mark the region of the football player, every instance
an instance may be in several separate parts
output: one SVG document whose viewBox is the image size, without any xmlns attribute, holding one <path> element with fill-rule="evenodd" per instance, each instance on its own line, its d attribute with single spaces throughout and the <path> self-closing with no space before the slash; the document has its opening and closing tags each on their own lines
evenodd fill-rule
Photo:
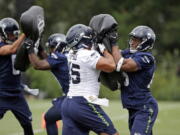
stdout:
<svg viewBox="0 0 180 135">
<path fill-rule="evenodd" d="M 116 72 L 117 71 L 123 71 L 123 74 L 125 78 L 124 84 L 121 84 L 121 98 L 124 109 L 126 107 L 129 113 L 129 127 L 131 135 L 152 135 L 152 129 L 156 119 L 158 112 L 158 106 L 157 102 L 151 93 L 150 88 L 152 81 L 156 65 L 155 59 L 151 52 L 150 51 L 153 47 L 156 37 L 154 32 L 150 27 L 146 26 L 137 26 L 130 32 L 129 37 L 130 35 L 129 44 L 129 48 L 125 50 L 119 51 L 119 50 L 115 43 L 114 43 L 112 48 L 113 50 L 113 56 L 117 64 Z"/>
<path fill-rule="evenodd" d="M 58 129 L 56 123 L 56 121 L 61 120 L 61 105 L 64 98 L 68 91 L 69 87 L 69 75 L 68 62 L 66 57 L 64 53 L 63 55 L 63 52 L 67 44 L 66 43 L 65 36 L 64 34 L 56 33 L 51 35 L 50 35 L 47 42 L 47 46 L 49 50 L 49 54 L 47 58 L 41 59 L 34 53 L 33 41 L 29 39 L 28 39 L 25 41 L 28 52 L 29 59 L 33 67 L 37 70 L 51 70 L 51 71 L 58 81 L 62 88 L 62 90 L 64 94 L 64 96 L 54 99 L 52 103 L 53 103 L 53 106 L 45 113 L 45 117 L 47 134 L 50 135 L 58 135 Z"/>
<path fill-rule="evenodd" d="M 100 105 L 108 106 L 108 99 L 102 99 L 98 98 L 99 94 L 100 85 L 99 78 L 100 71 L 111 72 L 115 69 L 115 63 L 111 54 L 107 51 L 103 45 L 99 45 L 101 52 L 104 56 L 100 56 L 100 55 L 97 51 L 92 49 L 94 44 L 94 34 L 91 28 L 82 24 L 76 24 L 69 29 L 66 35 L 66 39 L 68 46 L 72 48 L 73 52 L 69 54 L 70 82 L 69 92 L 68 92 L 67 96 L 63 102 L 62 106 L 63 128 L 63 135 L 88 135 L 91 130 L 98 134 L 103 135 L 118 135 L 118 133 L 114 127 L 112 122 L 106 113 L 101 109 Z"/>
<path fill-rule="evenodd" d="M 31 112 L 25 99 L 23 95 L 21 84 L 21 80 L 20 71 L 16 70 L 14 67 L 14 63 L 16 56 L 16 52 L 18 48 L 21 44 L 25 37 L 23 33 L 18 39 L 19 32 L 20 32 L 18 23 L 12 18 L 5 18 L 0 21 L 0 64 L 1 62 L 0 71 L 0 119 L 3 118 L 4 114 L 9 110 L 11 111 L 19 122 L 23 129 L 25 135 L 33 135 L 32 125 L 31 123 L 32 119 Z"/>
</svg>

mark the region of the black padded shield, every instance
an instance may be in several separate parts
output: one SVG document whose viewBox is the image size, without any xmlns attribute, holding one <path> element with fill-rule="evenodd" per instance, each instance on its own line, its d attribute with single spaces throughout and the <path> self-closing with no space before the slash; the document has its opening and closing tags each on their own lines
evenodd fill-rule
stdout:
<svg viewBox="0 0 180 135">
<path fill-rule="evenodd" d="M 96 31 L 96 33 L 102 35 L 106 33 L 117 26 L 118 23 L 117 22 L 114 18 L 114 17 L 108 14 L 98 14 L 100 15 L 93 16 L 90 21 L 89 25 L 92 29 Z"/>
<path fill-rule="evenodd" d="M 120 89 L 120 88 L 123 84 L 125 79 L 122 73 L 123 72 L 117 72 L 115 71 L 111 73 L 101 72 L 100 76 L 100 80 L 102 84 L 108 88 L 113 91 Z"/>
<path fill-rule="evenodd" d="M 16 57 L 14 66 L 15 68 L 16 69 L 24 72 L 25 71 L 27 70 L 30 64 L 27 51 L 24 45 L 24 41 L 19 49 L 18 49 Z"/>
<path fill-rule="evenodd" d="M 116 20 L 111 15 L 107 14 L 98 14 L 100 15 L 93 16 L 90 21 L 89 25 L 95 32 L 97 36 L 97 42 L 99 43 L 103 43 L 106 47 L 109 52 L 112 52 L 112 48 L 110 44 L 109 40 L 106 36 L 107 33 L 116 28 L 118 24 Z"/>
<path fill-rule="evenodd" d="M 35 44 L 33 45 L 37 48 L 38 48 L 40 39 L 41 39 L 42 34 L 44 30 L 45 23 L 44 22 L 44 11 L 42 7 L 38 6 L 33 6 L 31 7 L 21 15 L 20 22 L 23 33 L 25 33 L 26 37 L 31 39 L 33 40 Z M 22 71 L 26 71 L 28 68 L 30 64 L 28 57 L 27 51 L 24 45 L 24 41 L 21 46 L 17 51 L 17 57 L 16 55 L 15 65 L 14 65 L 16 69 Z"/>
<path fill-rule="evenodd" d="M 19 70 L 23 72 L 27 70 L 29 68 L 30 64 L 29 58 L 28 57 L 28 53 L 25 46 L 25 43 L 24 43 L 26 39 L 22 42 L 22 43 L 21 47 L 17 50 L 17 53 L 14 66 L 15 68 L 15 69 Z M 35 53 L 40 57 L 42 57 L 40 51 L 41 51 L 43 47 L 42 48 L 41 40 L 37 40 L 33 45 L 35 50 Z"/>
<path fill-rule="evenodd" d="M 111 15 L 107 14 L 98 14 L 100 15 L 93 16 L 90 21 L 89 25 L 95 32 L 97 36 L 97 42 L 99 43 L 103 43 L 106 47 L 107 49 L 111 54 L 112 50 L 112 45 L 111 47 L 110 42 L 108 38 L 107 36 L 106 38 L 106 34 L 117 27 L 118 24 L 116 20 Z M 121 84 L 123 84 L 124 78 L 121 72 L 117 72 L 115 71 L 111 73 L 101 72 L 100 77 L 100 81 L 101 79 L 102 84 L 108 88 L 113 91 L 119 89 Z"/>
<path fill-rule="evenodd" d="M 44 16 L 44 11 L 42 7 L 38 6 L 33 6 L 28 9 L 28 10 L 23 13 L 22 14 L 20 18 L 20 22 L 23 33 L 25 33 L 26 37 L 31 39 L 36 42 L 37 41 L 39 37 L 41 37 L 42 34 L 44 30 L 45 25 Z"/>
</svg>

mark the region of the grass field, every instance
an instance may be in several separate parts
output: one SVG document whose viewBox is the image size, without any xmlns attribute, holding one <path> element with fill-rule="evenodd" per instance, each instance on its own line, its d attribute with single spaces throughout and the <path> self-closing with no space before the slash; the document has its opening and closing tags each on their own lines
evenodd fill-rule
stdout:
<svg viewBox="0 0 180 135">
<path fill-rule="evenodd" d="M 180 135 L 180 102 L 159 102 L 159 113 L 158 118 L 154 127 L 154 135 Z M 127 111 L 123 109 L 122 109 L 121 105 L 119 101 L 111 101 L 110 103 L 110 107 L 106 108 L 104 108 L 111 118 L 112 119 L 115 126 L 119 131 L 121 135 L 129 135 L 127 119 L 128 118 Z M 35 134 L 36 135 L 46 135 L 45 129 L 41 128 L 41 114 L 47 110 L 51 105 L 51 102 L 48 100 L 43 100 L 29 99 L 28 102 L 30 106 L 31 110 L 33 114 L 33 126 Z M 22 130 L 19 124 L 11 112 L 7 112 L 3 119 L 1 120 L 0 121 L 0 135 L 22 135 Z M 61 135 L 61 129 L 62 125 L 60 125 L 59 131 L 59 135 Z M 90 135 L 95 135 L 94 133 L 90 133 Z"/>
</svg>

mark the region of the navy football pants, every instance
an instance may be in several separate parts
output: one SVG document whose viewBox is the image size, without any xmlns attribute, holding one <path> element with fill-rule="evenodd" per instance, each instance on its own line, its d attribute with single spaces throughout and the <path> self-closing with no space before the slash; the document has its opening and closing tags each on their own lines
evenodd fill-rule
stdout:
<svg viewBox="0 0 180 135">
<path fill-rule="evenodd" d="M 57 98 L 53 101 L 53 106 L 46 112 L 45 116 L 46 126 L 47 134 L 50 135 L 58 135 L 58 129 L 56 124 L 56 120 L 57 121 L 62 119 L 61 114 L 61 105 L 64 99 L 64 95 L 63 97 Z"/>
<path fill-rule="evenodd" d="M 98 134 L 101 133 L 106 133 L 110 135 L 112 135 L 116 133 L 117 132 L 112 123 L 110 119 L 107 115 L 102 109 L 99 105 L 96 105 L 88 102 L 85 98 L 81 97 L 76 97 L 68 98 L 68 97 L 64 99 L 62 106 L 62 110 L 63 128 L 63 135 L 88 135 L 89 133 L 89 131 L 93 131 Z"/>
<path fill-rule="evenodd" d="M 2 119 L 4 115 L 6 112 L 6 111 L 10 110 L 14 115 L 19 122 L 22 127 L 24 131 L 24 135 L 33 135 L 33 131 L 31 122 L 32 120 L 32 115 L 29 108 L 27 103 L 22 93 L 20 93 L 19 96 L 7 97 L 0 97 L 0 119 Z"/>
<path fill-rule="evenodd" d="M 152 129 L 154 124 L 157 117 L 158 111 L 158 106 L 156 102 L 152 102 L 148 104 L 147 104 L 142 107 L 142 109 L 128 109 L 129 115 L 129 130 L 130 128 L 131 135 L 152 135 Z"/>
</svg>

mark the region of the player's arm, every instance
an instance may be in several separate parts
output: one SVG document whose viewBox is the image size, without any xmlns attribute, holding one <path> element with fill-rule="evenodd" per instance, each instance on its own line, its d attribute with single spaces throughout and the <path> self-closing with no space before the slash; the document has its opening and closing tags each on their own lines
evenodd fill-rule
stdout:
<svg viewBox="0 0 180 135">
<path fill-rule="evenodd" d="M 41 56 L 39 57 L 44 59 L 48 57 L 48 56 L 43 47 L 41 46 L 43 45 L 39 45 L 38 52 L 38 56 Z"/>
<path fill-rule="evenodd" d="M 18 48 L 21 44 L 25 38 L 25 34 L 21 34 L 19 38 L 14 42 L 10 45 L 7 45 L 0 47 L 0 55 L 5 55 L 12 54 L 16 53 L 16 52 Z"/>
<path fill-rule="evenodd" d="M 96 65 L 96 69 L 103 70 L 101 71 L 107 72 L 111 72 L 115 70 L 116 69 L 116 65 L 114 60 L 111 54 L 104 48 L 104 51 L 102 48 L 101 51 L 102 52 L 104 56 L 99 59 Z"/>
<path fill-rule="evenodd" d="M 33 53 L 29 53 L 28 56 L 31 63 L 34 68 L 38 70 L 47 70 L 51 69 L 51 67 L 47 60 L 45 59 L 40 59 L 37 55 Z"/>
<path fill-rule="evenodd" d="M 44 59 L 48 57 L 47 53 L 43 50 L 39 52 L 40 57 Z"/>
<path fill-rule="evenodd" d="M 121 71 L 119 70 L 129 72 L 134 72 L 138 70 L 138 66 L 137 64 L 133 59 L 129 58 L 127 59 L 122 57 L 121 51 L 119 50 L 118 46 L 113 46 L 112 49 L 112 53 L 114 60 L 116 63 L 116 71 Z"/>
<path fill-rule="evenodd" d="M 35 52 L 34 49 L 34 44 L 33 40 L 27 38 L 24 43 L 26 50 L 27 48 L 28 55 L 30 62 L 35 69 L 40 70 L 47 70 L 51 69 L 50 65 L 46 59 L 41 59 L 33 52 Z"/>
<path fill-rule="evenodd" d="M 129 58 L 128 59 L 124 59 L 122 66 L 121 67 L 122 72 L 123 71 L 130 72 L 134 72 L 138 70 L 139 68 L 137 64 L 133 59 Z"/>
</svg>

